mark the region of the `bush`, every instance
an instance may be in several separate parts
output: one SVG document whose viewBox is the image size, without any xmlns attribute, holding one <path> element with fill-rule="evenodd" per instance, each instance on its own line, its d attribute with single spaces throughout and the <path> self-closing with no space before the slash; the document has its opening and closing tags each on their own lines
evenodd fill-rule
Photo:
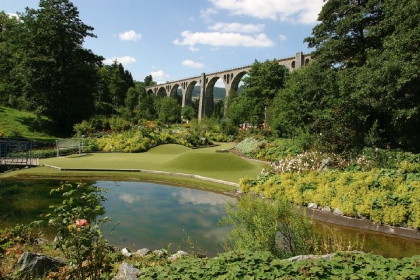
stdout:
<svg viewBox="0 0 420 280">
<path fill-rule="evenodd" d="M 100 279 L 104 272 L 110 269 L 110 249 L 102 233 L 101 227 L 109 218 L 97 218 L 105 213 L 105 209 L 101 204 L 105 199 L 101 192 L 102 190 L 95 186 L 86 186 L 82 184 L 75 185 L 69 184 L 64 184 L 60 187 L 50 192 L 61 192 L 64 198 L 61 205 L 52 206 L 53 213 L 49 215 L 49 223 L 57 232 L 56 244 L 58 249 L 64 254 L 69 264 L 67 270 L 63 270 L 62 273 L 69 274 L 66 279 L 96 279 Z"/>
<path fill-rule="evenodd" d="M 411 166 L 407 169 L 392 170 L 386 169 L 373 169 L 369 171 L 349 171 L 339 172 L 335 171 L 323 172 L 314 171 L 300 174 L 291 172 L 280 174 L 263 174 L 257 179 L 244 179 L 240 181 L 241 190 L 245 193 L 253 193 L 272 199 L 286 199 L 300 205 L 306 205 L 310 203 L 315 203 L 320 206 L 328 206 L 339 209 L 347 216 L 370 218 L 374 223 L 403 226 L 407 225 L 415 229 L 420 228 L 420 175 L 417 171 L 411 173 L 407 170 L 418 170 L 420 163 L 415 167 Z"/>
<path fill-rule="evenodd" d="M 234 227 L 228 235 L 228 242 L 225 247 L 237 250 L 266 251 L 271 252 L 274 256 L 287 257 L 314 252 L 313 242 L 314 238 L 312 227 L 308 219 L 286 200 L 265 200 L 252 195 L 244 195 L 238 198 L 237 204 L 228 203 L 226 210 L 227 214 L 223 216 L 220 225 L 230 225 Z"/>
</svg>

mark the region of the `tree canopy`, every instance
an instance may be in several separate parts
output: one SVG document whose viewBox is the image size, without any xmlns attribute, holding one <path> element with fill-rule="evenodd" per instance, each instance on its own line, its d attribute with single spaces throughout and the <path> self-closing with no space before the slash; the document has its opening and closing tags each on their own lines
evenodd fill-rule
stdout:
<svg viewBox="0 0 420 280">
<path fill-rule="evenodd" d="M 2 22 L 2 50 L 9 56 L 8 65 L 13 68 L 9 77 L 2 75 L 2 79 L 9 78 L 10 84 L 18 85 L 8 90 L 10 95 L 19 100 L 26 109 L 35 110 L 39 115 L 43 114 L 51 118 L 56 125 L 64 130 L 72 127 L 74 123 L 90 116 L 93 111 L 94 101 L 93 94 L 96 84 L 96 72 L 103 58 L 82 47 L 85 37 L 96 37 L 92 32 L 93 28 L 80 21 L 78 9 L 68 0 L 40 0 L 38 9 L 26 8 L 25 12 L 14 19 L 16 23 L 12 25 L 10 21 Z"/>
</svg>

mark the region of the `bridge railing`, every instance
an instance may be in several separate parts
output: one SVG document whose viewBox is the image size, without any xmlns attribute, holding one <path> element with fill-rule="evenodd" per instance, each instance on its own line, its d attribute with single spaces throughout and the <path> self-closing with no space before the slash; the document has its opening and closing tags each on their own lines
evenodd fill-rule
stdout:
<svg viewBox="0 0 420 280">
<path fill-rule="evenodd" d="M 32 154 L 33 142 L 26 140 L 16 139 L 0 138 L 0 165 L 19 165 L 34 166 L 39 165 L 39 160 L 34 158 Z"/>
</svg>

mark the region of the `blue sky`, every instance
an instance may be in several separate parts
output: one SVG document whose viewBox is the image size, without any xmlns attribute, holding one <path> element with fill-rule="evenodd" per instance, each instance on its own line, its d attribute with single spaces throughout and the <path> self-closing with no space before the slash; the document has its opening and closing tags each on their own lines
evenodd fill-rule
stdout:
<svg viewBox="0 0 420 280">
<path fill-rule="evenodd" d="M 211 73 L 252 64 L 255 60 L 262 61 L 293 56 L 300 51 L 306 53 L 311 51 L 302 40 L 310 35 L 313 27 L 317 24 L 316 20 L 323 4 L 323 0 L 72 0 L 73 4 L 77 7 L 82 21 L 93 28 L 97 38 L 87 38 L 83 46 L 106 58 L 105 63 L 111 63 L 116 59 L 124 65 L 125 69 L 131 72 L 135 80 L 142 81 L 150 73 L 155 81 L 160 82 L 173 81 L 199 75 L 203 73 Z M 23 12 L 25 7 L 38 8 L 39 0 L 0 0 L 0 10 L 10 13 Z"/>
</svg>

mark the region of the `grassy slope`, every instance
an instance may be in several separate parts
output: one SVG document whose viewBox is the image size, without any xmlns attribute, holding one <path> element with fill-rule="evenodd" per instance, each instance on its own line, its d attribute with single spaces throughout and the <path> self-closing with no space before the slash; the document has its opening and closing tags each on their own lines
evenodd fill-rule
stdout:
<svg viewBox="0 0 420 280">
<path fill-rule="evenodd" d="M 39 121 L 36 120 L 36 116 L 32 113 L 20 111 L 11 108 L 0 106 L 0 137 L 22 137 L 34 139 L 50 140 L 55 138 L 48 134 L 48 130 L 44 128 L 49 127 L 49 122 L 47 118 L 43 118 Z"/>
<path fill-rule="evenodd" d="M 41 159 L 41 164 L 47 164 L 64 168 L 101 168 L 124 169 L 135 169 L 156 170 L 192 174 L 233 182 L 238 182 L 240 178 L 244 177 L 248 175 L 254 177 L 259 173 L 262 167 L 259 163 L 250 162 L 230 153 L 216 153 L 216 148 L 198 149 L 189 149 L 181 146 L 173 145 L 164 145 L 155 148 L 145 153 L 99 153 L 83 155 L 76 155 L 60 158 Z"/>
<path fill-rule="evenodd" d="M 164 145 L 156 147 L 145 153 L 100 153 L 81 155 L 73 155 L 65 157 L 41 159 L 41 165 L 46 164 L 66 168 L 95 168 L 118 169 L 133 169 L 156 170 L 199 175 L 216 179 L 237 183 L 240 178 L 247 176 L 256 177 L 263 167 L 261 163 L 254 162 L 242 159 L 235 155 L 228 153 L 217 153 L 216 150 L 221 149 L 227 149 L 233 146 L 233 143 L 222 143 L 221 146 L 202 149 L 190 149 L 183 146 L 175 145 Z M 132 172 L 96 172 L 84 171 L 80 172 L 66 171 L 61 172 L 55 169 L 43 167 L 25 169 L 0 175 L 0 178 L 8 178 L 16 176 L 21 177 L 64 177 L 73 179 L 87 177 L 102 179 L 125 180 L 163 181 L 171 184 L 193 186 L 200 188 L 221 191 L 226 191 L 234 189 L 234 187 L 203 181 L 191 178 L 153 174 Z"/>
</svg>

